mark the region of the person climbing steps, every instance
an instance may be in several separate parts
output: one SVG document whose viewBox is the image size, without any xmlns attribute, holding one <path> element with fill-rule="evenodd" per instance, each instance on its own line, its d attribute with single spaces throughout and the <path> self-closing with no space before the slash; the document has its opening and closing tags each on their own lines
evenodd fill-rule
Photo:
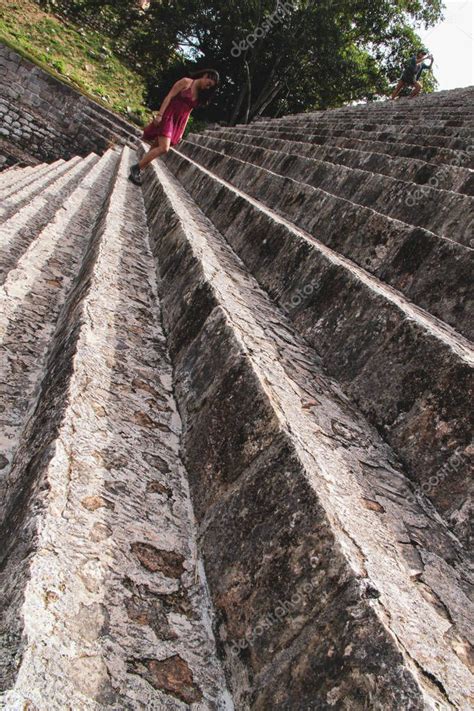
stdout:
<svg viewBox="0 0 474 711">
<path fill-rule="evenodd" d="M 220 81 L 219 73 L 212 69 L 203 69 L 193 74 L 189 77 L 185 77 L 176 82 L 165 98 L 158 112 L 151 123 L 144 130 L 142 139 L 151 144 L 151 148 L 140 161 L 131 167 L 129 178 L 132 182 L 138 185 L 142 184 L 141 171 L 152 161 L 159 156 L 168 152 L 170 147 L 178 144 L 183 135 L 192 110 L 198 106 L 208 106 Z"/>
<path fill-rule="evenodd" d="M 424 49 L 418 51 L 415 56 L 414 54 L 407 64 L 403 73 L 398 83 L 391 96 L 392 100 L 396 99 L 404 88 L 411 85 L 413 88 L 409 98 L 413 98 L 419 94 L 422 88 L 422 84 L 419 80 L 422 74 L 425 69 L 431 69 L 434 60 L 432 55 L 428 55 Z M 430 64 L 425 64 L 424 59 L 431 59 Z"/>
</svg>

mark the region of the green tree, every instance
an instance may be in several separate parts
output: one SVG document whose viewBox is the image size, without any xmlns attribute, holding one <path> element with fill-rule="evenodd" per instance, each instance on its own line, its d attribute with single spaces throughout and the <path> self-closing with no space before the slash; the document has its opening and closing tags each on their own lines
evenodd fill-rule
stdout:
<svg viewBox="0 0 474 711">
<path fill-rule="evenodd" d="M 137 0 L 55 0 L 66 4 L 79 17 L 97 23 L 114 38 L 117 50 L 148 79 L 150 105 L 156 106 L 172 82 L 194 68 L 208 66 L 219 70 L 223 79 L 215 104 L 206 111 L 206 118 L 232 123 L 245 122 L 262 115 L 277 115 L 311 109 L 338 106 L 350 101 L 371 100 L 388 93 L 390 84 L 397 80 L 407 59 L 421 43 L 414 29 L 417 24 L 427 27 L 438 21 L 442 13 L 442 0 L 242 0 L 230 3 L 220 0 L 151 0 L 147 11 L 141 9 Z M 436 84 L 432 75 L 424 73 L 425 90 L 432 90 Z"/>
<path fill-rule="evenodd" d="M 237 4 L 227 4 L 220 2 L 191 2 L 187 3 L 186 26 L 180 31 L 181 48 L 198 59 L 201 65 L 214 66 L 223 73 L 225 80 L 219 94 L 218 110 L 212 116 L 232 123 L 248 121 L 260 115 L 271 115 L 341 105 L 349 101 L 374 98 L 388 93 L 389 83 L 397 78 L 407 57 L 420 42 L 413 28 L 415 22 L 429 26 L 440 18 L 442 9 L 441 0 L 321 0 L 317 1 L 301 0 L 245 0 Z"/>
</svg>

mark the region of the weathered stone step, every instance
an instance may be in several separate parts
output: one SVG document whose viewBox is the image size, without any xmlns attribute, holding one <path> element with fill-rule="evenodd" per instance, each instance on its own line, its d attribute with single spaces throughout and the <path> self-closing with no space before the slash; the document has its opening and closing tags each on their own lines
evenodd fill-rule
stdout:
<svg viewBox="0 0 474 711">
<path fill-rule="evenodd" d="M 408 112 L 399 111 L 395 112 L 370 111 L 365 114 L 351 114 L 329 113 L 325 115 L 307 113 L 271 119 L 276 122 L 298 123 L 300 121 L 309 121 L 316 124 L 321 121 L 333 124 L 340 122 L 344 123 L 354 122 L 372 124 L 382 124 L 392 127 L 400 128 L 407 127 L 418 127 L 426 124 L 430 128 L 437 123 L 442 129 L 441 133 L 448 128 L 466 128 L 471 130 L 474 126 L 474 122 L 470 116 L 469 109 L 464 108 L 461 112 L 450 111 L 440 112 L 429 109 L 424 114 L 416 111 Z"/>
<path fill-rule="evenodd" d="M 92 154 L 84 159 L 74 159 L 55 170 L 55 179 L 51 179 L 51 172 L 45 176 L 43 185 L 44 189 L 40 192 L 40 186 L 35 187 L 35 196 L 28 202 L 25 197 L 18 204 L 24 206 L 15 213 L 14 203 L 19 193 L 14 196 L 15 200 L 5 202 L 11 216 L 0 226 L 0 284 L 4 283 L 9 270 L 14 267 L 20 257 L 44 227 L 53 217 L 57 210 L 61 210 L 66 199 L 99 159 L 97 155 Z"/>
<path fill-rule="evenodd" d="M 474 326 L 471 315 L 473 299 L 472 290 L 472 274 L 474 267 L 474 250 L 428 231 L 413 227 L 409 222 L 410 213 L 417 211 L 407 209 L 407 224 L 399 221 L 368 206 L 372 203 L 376 209 L 377 202 L 372 195 L 378 193 L 380 176 L 369 176 L 376 189 L 368 185 L 366 191 L 373 199 L 363 200 L 367 206 L 351 201 L 348 179 L 342 181 L 339 175 L 329 179 L 327 185 L 315 188 L 303 182 L 328 172 L 324 164 L 315 168 L 311 160 L 268 151 L 257 147 L 235 143 L 221 147 L 222 140 L 214 144 L 215 149 L 186 141 L 181 144 L 181 152 L 265 204 L 403 293 L 412 301 L 452 326 L 468 338 L 474 338 Z M 388 192 L 395 201 L 395 191 L 392 187 Z M 356 187 L 364 182 L 355 176 Z M 243 160 L 232 155 L 242 156 Z"/>
<path fill-rule="evenodd" d="M 363 116 L 368 114 L 377 116 L 382 115 L 390 116 L 403 115 L 410 115 L 422 118 L 441 115 L 450 116 L 458 116 L 465 119 L 474 105 L 472 97 L 464 97 L 459 101 L 453 101 L 441 102 L 438 93 L 433 101 L 426 101 L 426 97 L 419 96 L 415 102 L 403 98 L 395 102 L 388 100 L 381 102 L 369 102 L 355 106 L 342 106 L 336 109 L 327 109 L 323 111 L 318 110 L 304 112 L 311 115 L 318 115 L 324 112 L 328 115 L 353 116 Z M 296 114 L 290 114 L 281 118 L 287 118 Z"/>
<path fill-rule="evenodd" d="M 110 127 L 106 125 L 104 126 L 94 119 L 88 124 L 88 128 L 92 136 L 98 139 L 104 143 L 104 145 L 109 145 L 113 143 L 121 145 L 131 143 L 130 136 L 124 136 L 120 128 L 114 126 Z"/>
<path fill-rule="evenodd" d="M 83 136 L 77 138 L 77 143 L 81 148 L 84 153 L 94 151 L 100 153 L 110 148 L 112 144 L 117 143 L 117 137 L 107 132 L 105 134 L 96 130 L 96 128 L 89 124 L 87 133 L 84 133 Z"/>
<path fill-rule="evenodd" d="M 427 135 L 402 134 L 396 130 L 388 131 L 378 131 L 374 132 L 359 130 L 320 129 L 316 126 L 314 130 L 300 128 L 296 129 L 289 127 L 268 126 L 258 124 L 256 129 L 260 135 L 272 135 L 279 137 L 291 138 L 292 133 L 295 140 L 313 141 L 315 137 L 320 141 L 324 139 L 350 138 L 380 142 L 415 145 L 426 149 L 440 148 L 465 152 L 471 149 L 472 141 L 465 138 L 457 138 L 440 135 Z M 239 126 L 236 128 L 245 128 L 245 125 Z M 248 130 L 254 130 L 250 124 Z"/>
<path fill-rule="evenodd" d="M 0 363 L 1 401 L 9 415 L 2 429 L 2 469 L 0 473 L 2 499 L 9 499 L 5 494 L 6 487 L 10 488 L 10 466 L 23 430 L 31 412 L 32 403 L 44 370 L 46 357 L 56 325 L 57 319 L 75 277 L 101 211 L 108 197 L 118 157 L 117 152 L 109 151 L 99 160 L 76 188 L 65 200 L 51 220 L 34 239 L 0 288 Z"/>
<path fill-rule="evenodd" d="M 449 149 L 408 144 L 397 142 L 389 142 L 343 137 L 325 137 L 312 134 L 310 136 L 290 131 L 288 132 L 273 133 L 271 137 L 289 140 L 303 141 L 310 144 L 329 145 L 362 150 L 369 152 L 378 152 L 401 157 L 415 158 L 438 164 L 461 165 L 467 168 L 474 168 L 474 158 L 471 153 L 457 151 Z M 259 136 L 264 134 L 259 133 L 258 124 L 254 127 L 239 128 L 239 131 Z M 206 131 L 212 135 L 216 131 Z"/>
<path fill-rule="evenodd" d="M 84 108 L 84 113 L 100 123 L 105 123 L 115 129 L 119 129 L 131 137 L 139 136 L 141 132 L 139 128 L 122 117 L 111 112 L 98 104 L 93 106 L 89 104 Z"/>
<path fill-rule="evenodd" d="M 187 137 L 194 142 L 206 144 L 207 136 L 224 140 L 244 143 L 281 151 L 290 155 L 300 155 L 344 165 L 386 175 L 422 185 L 427 184 L 434 187 L 470 195 L 474 195 L 474 172 L 468 168 L 446 165 L 442 166 L 416 159 L 404 158 L 360 150 L 341 148 L 330 145 L 309 144 L 304 142 L 265 137 L 241 132 L 236 129 L 223 129 L 219 131 L 191 134 Z"/>
<path fill-rule="evenodd" d="M 85 113 L 89 116 L 91 123 L 99 133 L 106 127 L 108 135 L 111 131 L 127 143 L 134 143 L 139 135 L 139 130 L 135 127 L 118 119 L 117 117 L 99 113 L 90 108 Z"/>
<path fill-rule="evenodd" d="M 2 154 L 0 146 L 0 177 L 7 172 L 13 170 L 19 170 L 25 167 L 29 167 L 23 165 L 19 163 L 10 164 L 6 164 L 6 156 Z"/>
<path fill-rule="evenodd" d="M 29 175 L 35 166 L 21 166 L 16 164 L 2 169 L 0 173 L 0 190 L 3 190 L 13 182 L 16 180 L 20 179 L 21 176 L 25 177 Z"/>
<path fill-rule="evenodd" d="M 1 175 L 12 168 L 21 168 L 38 166 L 42 161 L 35 157 L 29 152 L 21 149 L 10 141 L 0 136 L 0 179 Z M 0 114 L 1 112 L 1 99 L 0 101 Z"/>
<path fill-rule="evenodd" d="M 0 186 L 0 199 L 3 201 L 11 198 L 16 193 L 28 186 L 57 167 L 64 164 L 64 160 L 61 159 L 51 164 L 41 164 L 35 167 L 29 168 L 28 172 L 20 174 L 16 177 L 12 176 L 10 180 Z"/>
<path fill-rule="evenodd" d="M 465 115 L 474 107 L 474 91 L 472 87 L 467 87 L 460 90 L 446 90 L 446 92 L 437 92 L 430 94 L 420 94 L 414 102 L 406 97 L 394 102 L 388 99 L 380 102 L 368 102 L 354 106 L 348 105 L 334 109 L 327 109 L 324 113 L 339 114 L 371 114 L 380 112 L 390 114 L 409 112 L 423 117 L 426 115 L 430 116 L 434 113 L 449 112 L 450 116 L 457 113 Z M 320 114 L 321 110 L 307 113 Z"/>
<path fill-rule="evenodd" d="M 372 104 L 367 110 L 357 111 L 350 107 L 344 107 L 349 110 L 337 109 L 332 109 L 316 111 L 311 111 L 283 116 L 273 119 L 265 117 L 260 118 L 255 122 L 268 121 L 280 122 L 317 121 L 321 120 L 328 121 L 364 121 L 370 123 L 394 123 L 401 124 L 408 122 L 419 125 L 425 123 L 429 124 L 436 122 L 453 126 L 474 126 L 474 121 L 470 113 L 472 107 L 464 105 L 460 107 L 442 108 L 436 106 L 421 108 L 417 101 L 414 105 L 405 103 L 404 105 L 382 104 Z"/>
<path fill-rule="evenodd" d="M 406 123 L 414 127 L 424 125 L 431 129 L 435 126 L 444 129 L 468 128 L 474 129 L 474 121 L 466 111 L 456 114 L 449 111 L 439 112 L 432 110 L 427 111 L 425 115 L 420 115 L 419 111 L 405 112 L 392 112 L 371 110 L 366 116 L 354 114 L 343 115 L 331 110 L 326 113 L 322 112 L 310 113 L 312 112 L 291 115 L 274 119 L 263 119 L 266 121 L 295 124 L 308 122 L 315 123 L 326 122 L 333 124 L 338 122 L 347 123 L 364 123 L 374 128 L 381 124 L 403 128 Z"/>
<path fill-rule="evenodd" d="M 90 135 L 94 137 L 94 141 L 90 141 L 89 137 L 85 135 L 85 139 L 90 142 L 91 145 L 102 145 L 103 149 L 104 150 L 114 145 L 120 146 L 124 145 L 135 148 L 136 144 L 136 139 L 131 140 L 127 140 L 121 135 L 119 131 L 113 132 L 107 128 L 104 128 L 95 123 L 90 125 L 88 131 Z"/>
<path fill-rule="evenodd" d="M 419 122 L 407 124 L 397 125 L 390 123 L 371 123 L 363 121 L 349 121 L 340 119 L 331 121 L 317 120 L 304 120 L 300 115 L 292 121 L 276 120 L 263 121 L 258 123 L 260 128 L 272 128 L 276 127 L 289 130 L 296 128 L 300 131 L 307 131 L 320 134 L 331 133 L 338 135 L 344 135 L 348 132 L 359 131 L 366 133 L 395 133 L 403 138 L 409 133 L 410 139 L 414 136 L 461 138 L 472 142 L 474 138 L 474 131 L 472 127 L 450 127 L 440 122 L 430 122 L 424 121 L 420 126 Z"/>
<path fill-rule="evenodd" d="M 345 138 L 340 138 L 321 142 L 352 148 L 361 146 L 368 147 L 372 150 L 395 155 L 417 158 L 430 162 L 440 164 L 445 164 L 457 166 L 461 165 L 470 169 L 474 169 L 474 157 L 471 151 L 462 151 L 440 148 L 399 143 L 389 143 L 382 141 L 363 141 L 359 139 Z"/>
<path fill-rule="evenodd" d="M 472 689 L 467 667 L 466 638 L 470 609 L 466 595 L 462 551 L 424 500 L 413 501 L 408 482 L 389 449 L 318 365 L 318 358 L 262 290 L 219 233 L 162 165 L 156 162 L 144 187 L 151 235 L 161 281 L 164 319 L 175 369 L 175 387 L 184 425 L 183 442 L 209 585 L 216 612 L 216 630 L 237 709 L 388 709 L 463 708 Z M 213 204 L 222 224 L 237 215 L 254 218 L 241 201 L 230 205 L 227 188 L 202 171 L 195 184 L 205 209 Z M 252 219 L 246 223 L 250 250 L 260 242 L 250 231 L 264 227 Z M 265 224 L 265 233 L 271 240 L 278 225 Z"/>
<path fill-rule="evenodd" d="M 9 193 L 5 195 L 0 208 L 0 224 L 1 224 L 16 214 L 19 210 L 30 202 L 34 197 L 47 188 L 81 161 L 80 157 L 75 157 L 68 161 L 57 161 L 52 168 L 49 167 L 34 174 L 32 181 L 28 180 L 17 189 L 12 189 Z"/>
<path fill-rule="evenodd" d="M 197 143 L 188 141 L 183 144 L 183 151 L 193 153 L 192 157 L 206 165 L 217 162 L 226 163 L 222 155 L 238 158 L 243 169 L 248 167 L 242 163 L 253 164 L 301 183 L 303 192 L 306 184 L 320 189 L 412 225 L 428 229 L 438 235 L 469 246 L 472 236 L 469 226 L 474 221 L 474 197 L 439 189 L 426 184 L 422 189 L 413 183 L 359 169 L 298 155 L 288 154 L 277 150 L 213 138 L 202 137 Z M 315 208 L 311 203 L 307 210 L 308 218 L 314 214 Z M 215 152 L 219 152 L 220 156 L 215 157 Z M 438 209 L 433 210 L 434 203 Z"/>
<path fill-rule="evenodd" d="M 370 113 L 367 117 L 330 115 L 322 117 L 312 115 L 308 119 L 306 114 L 298 114 L 291 118 L 270 119 L 269 122 L 294 126 L 299 125 L 318 126 L 346 128 L 362 128 L 369 131 L 386 129 L 391 130 L 395 129 L 402 132 L 413 131 L 420 134 L 425 126 L 428 133 L 463 135 L 471 138 L 474 127 L 474 121 L 466 115 L 454 119 L 450 113 L 443 116 L 437 116 L 431 113 L 422 119 L 416 112 L 411 116 L 407 114 L 389 116 L 381 114 Z"/>
<path fill-rule="evenodd" d="M 210 614 L 201 560 L 197 553 L 193 517 L 184 469 L 179 456 L 180 421 L 171 390 L 172 372 L 160 323 L 152 257 L 148 245 L 141 192 L 126 180 L 131 158 L 125 150 L 111 200 L 89 246 L 78 279 L 59 320 L 37 404 L 15 462 L 19 484 L 3 526 L 4 553 L 1 573 L 3 626 L 2 673 L 5 706 L 13 710 L 33 706 L 40 711 L 52 709 L 232 709 L 210 629 Z"/>
<path fill-rule="evenodd" d="M 410 302 L 399 293 L 266 206 L 176 151 L 167 155 L 166 163 L 203 211 L 215 224 L 263 287 L 289 314 L 297 329 L 321 356 L 323 364 L 402 458 L 415 482 L 421 486 L 432 477 L 437 478 L 454 454 L 463 455 L 462 464 L 443 486 L 430 491 L 430 499 L 462 538 L 467 536 L 470 479 L 467 455 L 471 442 L 472 367 L 474 360 L 472 344 L 450 328 Z"/>
<path fill-rule="evenodd" d="M 310 121 L 316 123 L 321 121 L 333 123 L 340 122 L 361 122 L 373 124 L 383 124 L 394 127 L 413 126 L 419 126 L 425 123 L 430 124 L 436 123 L 446 127 L 454 128 L 459 127 L 473 128 L 474 122 L 469 115 L 469 109 L 458 113 L 448 111 L 440 113 L 430 109 L 424 114 L 415 111 L 411 112 L 383 112 L 371 111 L 363 115 L 359 114 L 341 114 L 337 113 L 319 114 L 306 113 L 272 119 L 272 121 L 279 122 L 298 123 L 299 120 Z"/>
</svg>

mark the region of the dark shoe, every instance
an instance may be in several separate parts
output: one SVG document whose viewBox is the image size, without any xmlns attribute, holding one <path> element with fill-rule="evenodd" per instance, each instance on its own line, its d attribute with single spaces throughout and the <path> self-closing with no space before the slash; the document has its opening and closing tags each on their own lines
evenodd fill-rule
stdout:
<svg viewBox="0 0 474 711">
<path fill-rule="evenodd" d="M 141 171 L 140 170 L 139 164 L 135 164 L 131 167 L 130 171 L 129 176 L 128 175 L 130 181 L 137 185 L 142 185 Z"/>
</svg>

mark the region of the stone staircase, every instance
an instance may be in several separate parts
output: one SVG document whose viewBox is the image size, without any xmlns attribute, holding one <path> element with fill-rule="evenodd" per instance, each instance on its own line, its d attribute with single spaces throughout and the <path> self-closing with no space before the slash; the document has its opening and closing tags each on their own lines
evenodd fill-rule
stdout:
<svg viewBox="0 0 474 711">
<path fill-rule="evenodd" d="M 391 103 L 318 112 L 193 135 L 146 171 L 143 191 L 126 180 L 134 155 L 128 147 L 36 167 L 12 168 L 0 175 L 0 324 L 2 382 L 0 669 L 3 708 L 14 710 L 183 709 L 385 710 L 466 709 L 472 705 L 472 577 L 469 553 L 472 366 L 473 131 L 470 117 L 474 92 L 465 89 Z"/>
<path fill-rule="evenodd" d="M 92 152 L 101 154 L 111 147 L 126 145 L 134 148 L 141 131 L 136 126 L 42 69 L 0 42 L 0 169 L 16 164 L 29 165 L 44 161 L 50 162 L 60 158 L 67 160 L 76 155 L 85 157 Z"/>
<path fill-rule="evenodd" d="M 34 158 L 24 151 L 21 150 L 0 138 L 0 173 L 10 170 L 13 168 L 24 167 L 29 167 L 37 165 L 41 162 L 38 159 Z"/>
</svg>

